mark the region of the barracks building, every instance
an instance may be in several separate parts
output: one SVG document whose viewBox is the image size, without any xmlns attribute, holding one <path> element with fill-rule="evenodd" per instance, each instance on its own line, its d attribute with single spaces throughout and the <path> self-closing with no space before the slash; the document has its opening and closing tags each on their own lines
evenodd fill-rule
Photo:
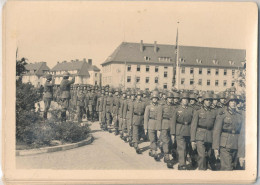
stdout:
<svg viewBox="0 0 260 185">
<path fill-rule="evenodd" d="M 236 86 L 235 81 L 237 73 L 243 69 L 246 61 L 246 50 L 238 49 L 214 48 L 208 47 L 186 46 L 178 46 L 178 50 L 175 45 L 157 44 L 156 40 L 153 44 L 147 44 L 142 41 L 139 43 L 122 42 L 106 60 L 102 65 L 102 85 L 108 85 L 112 87 L 129 88 L 135 88 L 143 90 L 147 89 L 152 90 L 155 88 L 162 89 L 170 89 L 174 87 L 178 89 L 188 89 L 223 91 L 233 86 Z"/>
</svg>

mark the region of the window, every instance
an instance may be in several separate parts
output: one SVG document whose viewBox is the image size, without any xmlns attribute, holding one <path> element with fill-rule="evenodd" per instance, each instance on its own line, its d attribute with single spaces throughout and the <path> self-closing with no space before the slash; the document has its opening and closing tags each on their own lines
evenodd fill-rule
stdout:
<svg viewBox="0 0 260 185">
<path fill-rule="evenodd" d="M 199 73 L 201 76 L 202 72 L 202 68 L 199 68 Z"/>
<path fill-rule="evenodd" d="M 227 81 L 225 79 L 223 82 L 223 86 L 227 86 Z"/>
<path fill-rule="evenodd" d="M 224 75 L 227 75 L 227 69 L 224 69 Z"/>
<path fill-rule="evenodd" d="M 167 83 L 164 83 L 163 88 L 166 89 L 167 89 Z"/>
<path fill-rule="evenodd" d="M 164 72 L 164 77 L 167 78 L 167 71 Z"/>
<path fill-rule="evenodd" d="M 207 69 L 207 75 L 210 75 L 211 73 L 211 69 Z"/>
<path fill-rule="evenodd" d="M 202 83 L 202 79 L 199 79 L 198 81 L 198 85 L 200 85 L 201 87 Z"/>
<path fill-rule="evenodd" d="M 155 77 L 155 83 L 158 83 L 158 77 Z"/>
<path fill-rule="evenodd" d="M 194 80 L 192 79 L 190 79 L 190 85 L 193 85 L 194 84 Z"/>
<path fill-rule="evenodd" d="M 166 66 L 163 68 L 166 70 L 169 68 Z"/>
<path fill-rule="evenodd" d="M 145 61 L 149 61 L 151 59 L 149 57 L 145 56 L 144 59 Z"/>
<path fill-rule="evenodd" d="M 181 69 L 181 73 L 185 73 L 185 67 L 182 67 Z"/>
<path fill-rule="evenodd" d="M 97 81 L 95 81 L 95 85 L 97 85 Z"/>
<path fill-rule="evenodd" d="M 95 73 L 95 77 L 97 77 L 97 73 Z"/>
<path fill-rule="evenodd" d="M 149 77 L 146 77 L 146 83 L 149 83 Z"/>
<path fill-rule="evenodd" d="M 219 69 L 216 69 L 215 74 L 216 75 L 220 74 L 219 73 Z"/>
<path fill-rule="evenodd" d="M 193 68 L 190 68 L 190 74 L 193 74 L 194 70 Z"/>
<path fill-rule="evenodd" d="M 215 80 L 215 86 L 218 86 L 219 82 L 218 80 Z"/>
<path fill-rule="evenodd" d="M 130 83 L 131 81 L 131 76 L 127 76 L 127 82 Z"/>
<path fill-rule="evenodd" d="M 210 80 L 207 80 L 207 86 L 210 86 Z"/>
<path fill-rule="evenodd" d="M 149 72 L 149 68 L 150 69 L 148 65 L 146 67 L 146 72 Z"/>
<path fill-rule="evenodd" d="M 140 65 L 137 65 L 137 71 L 140 72 Z"/>
<path fill-rule="evenodd" d="M 136 83 L 139 83 L 140 81 L 140 77 L 136 77 Z"/>
<path fill-rule="evenodd" d="M 235 82 L 233 80 L 231 86 L 234 86 Z"/>
<path fill-rule="evenodd" d="M 159 68 L 158 66 L 155 66 L 155 72 L 158 72 Z"/>
<path fill-rule="evenodd" d="M 131 71 L 131 65 L 129 65 L 128 64 L 127 71 Z"/>
<path fill-rule="evenodd" d="M 183 78 L 181 78 L 181 84 L 183 85 L 185 81 L 185 79 Z"/>
<path fill-rule="evenodd" d="M 235 70 L 233 68 L 232 72 L 232 76 L 236 75 L 235 74 Z"/>
</svg>

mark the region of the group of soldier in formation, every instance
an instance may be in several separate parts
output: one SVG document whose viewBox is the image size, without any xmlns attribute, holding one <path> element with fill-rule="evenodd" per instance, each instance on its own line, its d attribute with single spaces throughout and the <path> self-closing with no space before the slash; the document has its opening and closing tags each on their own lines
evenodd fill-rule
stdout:
<svg viewBox="0 0 260 185">
<path fill-rule="evenodd" d="M 61 121 L 66 121 L 66 113 L 71 107 L 76 110 L 78 123 L 82 122 L 83 115 L 87 115 L 88 120 L 93 122 L 96 116 L 99 121 L 101 129 L 117 135 L 123 140 L 136 150 L 136 154 L 142 154 L 143 149 L 139 147 L 140 142 L 145 141 L 150 141 L 150 147 L 149 155 L 159 162 L 162 157 L 168 168 L 172 168 L 178 161 L 178 170 L 188 170 L 197 168 L 200 170 L 225 170 L 244 169 L 245 163 L 245 99 L 240 95 L 235 94 L 235 88 L 232 88 L 227 91 L 216 94 L 209 91 L 205 92 L 193 91 L 162 91 L 154 90 L 150 92 L 131 89 L 126 90 L 114 89 L 107 87 L 98 87 L 86 85 L 73 85 L 75 78 L 68 80 L 70 74 L 66 72 L 58 88 L 53 86 L 51 74 L 46 76 L 47 80 L 44 87 L 44 94 L 43 98 L 45 103 L 44 118 L 47 119 L 47 114 L 50 104 L 53 99 L 59 102 L 62 108 L 61 117 Z"/>
</svg>

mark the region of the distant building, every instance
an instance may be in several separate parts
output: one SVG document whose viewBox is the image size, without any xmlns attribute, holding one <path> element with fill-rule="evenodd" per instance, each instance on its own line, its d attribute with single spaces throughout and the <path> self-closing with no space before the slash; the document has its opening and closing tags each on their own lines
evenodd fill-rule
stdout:
<svg viewBox="0 0 260 185">
<path fill-rule="evenodd" d="M 210 90 L 221 91 L 235 85 L 235 74 L 243 68 L 246 58 L 246 51 L 239 49 L 229 49 L 191 46 L 178 46 L 178 60 L 179 68 L 176 64 L 177 57 L 176 46 L 172 45 L 157 44 L 157 41 L 152 44 L 144 44 L 142 40 L 140 43 L 131 43 L 125 42 L 121 43 L 102 65 L 102 85 L 109 85 L 115 87 L 147 89 L 152 90 L 156 87 L 160 89 L 171 89 L 173 84 L 178 89 L 187 89 Z"/>
<path fill-rule="evenodd" d="M 71 76 L 75 76 L 75 84 L 83 84 L 100 85 L 100 69 L 94 65 L 92 65 L 92 59 L 88 59 L 88 63 L 85 58 L 81 61 L 80 61 L 77 59 L 69 62 L 65 61 L 61 62 L 59 62 L 52 68 L 50 73 L 55 76 L 55 84 L 60 84 L 61 81 L 63 77 L 63 73 L 65 72 L 69 72 Z"/>
<path fill-rule="evenodd" d="M 26 70 L 24 75 L 23 73 L 22 82 L 25 83 L 29 82 L 36 87 L 40 87 L 39 86 L 44 84 L 45 82 L 44 78 L 46 73 L 49 73 L 50 69 L 47 65 L 46 62 L 38 62 L 34 63 L 30 63 L 25 65 L 25 68 Z"/>
</svg>

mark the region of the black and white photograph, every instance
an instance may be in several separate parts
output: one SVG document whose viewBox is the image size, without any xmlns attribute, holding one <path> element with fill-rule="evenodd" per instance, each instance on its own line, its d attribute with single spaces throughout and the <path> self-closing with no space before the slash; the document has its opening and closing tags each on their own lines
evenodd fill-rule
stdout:
<svg viewBox="0 0 260 185">
<path fill-rule="evenodd" d="M 46 180 L 91 180 L 100 179 L 96 183 L 116 183 L 119 178 L 121 183 L 145 183 L 165 182 L 160 180 L 178 180 L 189 183 L 200 182 L 224 183 L 237 182 L 255 182 L 257 168 L 257 114 L 256 110 L 257 94 L 255 83 L 257 79 L 257 7 L 255 3 L 214 2 L 132 1 L 10 1 L 5 4 L 3 15 L 4 19 L 3 36 L 5 53 L 3 62 L 4 80 L 4 110 L 11 110 L 4 117 L 4 134 L 6 138 L 4 147 L 9 148 L 4 151 L 5 168 L 10 181 L 15 180 L 37 181 Z M 203 174 L 211 174 L 208 182 Z"/>
</svg>

